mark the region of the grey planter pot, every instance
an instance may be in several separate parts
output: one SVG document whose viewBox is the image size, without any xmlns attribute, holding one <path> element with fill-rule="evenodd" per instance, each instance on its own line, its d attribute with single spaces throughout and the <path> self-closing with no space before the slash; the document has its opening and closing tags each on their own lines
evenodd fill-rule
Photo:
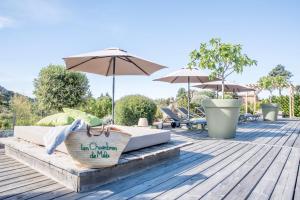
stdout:
<svg viewBox="0 0 300 200">
<path fill-rule="evenodd" d="M 277 119 L 279 108 L 278 104 L 274 104 L 276 103 L 272 104 L 262 104 L 261 107 L 263 116 L 263 120 L 266 121 L 276 121 Z"/>
<path fill-rule="evenodd" d="M 234 138 L 236 133 L 236 129 L 238 121 L 240 109 L 242 102 L 241 100 L 233 99 L 206 99 L 202 101 L 203 108 L 204 106 L 207 121 L 208 131 L 208 135 L 213 138 L 218 138 L 225 139 Z"/>
</svg>

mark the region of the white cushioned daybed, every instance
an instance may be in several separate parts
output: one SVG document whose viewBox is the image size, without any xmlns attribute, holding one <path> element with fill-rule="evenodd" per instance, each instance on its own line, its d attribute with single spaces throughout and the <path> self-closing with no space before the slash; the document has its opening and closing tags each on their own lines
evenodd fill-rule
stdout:
<svg viewBox="0 0 300 200">
<path fill-rule="evenodd" d="M 146 127 L 138 127 L 118 126 L 116 125 L 114 126 L 123 131 L 131 134 L 131 137 L 126 147 L 123 152 L 127 152 L 144 148 L 160 144 L 169 142 L 171 137 L 169 130 L 153 129 Z M 38 126 L 16 126 L 14 130 L 14 136 L 35 144 L 44 146 L 43 135 L 48 132 L 52 127 Z M 56 150 L 66 153 L 68 153 L 66 147 L 63 142 Z"/>
</svg>

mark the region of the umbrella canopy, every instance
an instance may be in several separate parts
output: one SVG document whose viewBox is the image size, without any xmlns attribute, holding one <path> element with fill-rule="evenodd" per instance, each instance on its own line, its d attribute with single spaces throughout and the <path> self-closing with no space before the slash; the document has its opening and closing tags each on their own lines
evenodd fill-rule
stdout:
<svg viewBox="0 0 300 200">
<path fill-rule="evenodd" d="M 67 70 L 87 72 L 107 76 L 113 76 L 112 97 L 112 123 L 114 123 L 114 105 L 115 83 L 115 75 L 146 75 L 148 76 L 157 71 L 166 67 L 155 63 L 138 57 L 130 54 L 126 51 L 118 48 L 108 48 L 103 50 L 92 52 L 76 55 L 71 56 L 63 58 L 66 64 Z"/>
<path fill-rule="evenodd" d="M 179 70 L 178 70 L 167 75 L 161 78 L 153 80 L 156 81 L 160 81 L 172 83 L 189 83 L 187 82 L 194 83 L 202 83 L 207 82 L 209 81 L 209 77 L 201 72 L 200 71 L 199 69 L 195 68 L 183 68 Z"/>
<path fill-rule="evenodd" d="M 106 76 L 121 75 L 149 75 L 165 67 L 161 65 L 155 63 L 138 57 L 130 54 L 126 51 L 118 48 L 108 48 L 103 50 L 92 52 L 76 55 L 71 56 L 63 58 L 66 64 L 67 70 L 79 71 L 91 73 L 98 74 Z"/>
<path fill-rule="evenodd" d="M 241 84 L 234 83 L 226 81 L 224 83 L 224 91 L 227 92 L 240 92 L 255 91 L 255 90 L 249 87 L 245 86 Z M 218 91 L 221 91 L 222 89 L 222 81 L 210 81 L 212 82 L 208 82 L 193 86 L 193 87 L 197 87 L 203 89 L 210 89 Z"/>
<path fill-rule="evenodd" d="M 200 71 L 199 69 L 195 68 L 183 68 L 179 70 L 178 70 L 167 75 L 161 78 L 156 79 L 153 81 L 159 81 L 171 83 L 188 83 L 188 119 L 190 119 L 190 83 L 203 83 L 209 81 L 209 77 L 201 72 Z"/>
</svg>

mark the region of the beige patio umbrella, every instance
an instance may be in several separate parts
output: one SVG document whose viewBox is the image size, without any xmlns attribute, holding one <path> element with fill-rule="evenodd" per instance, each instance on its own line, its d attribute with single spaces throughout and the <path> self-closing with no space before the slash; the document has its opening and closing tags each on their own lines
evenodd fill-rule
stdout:
<svg viewBox="0 0 300 200">
<path fill-rule="evenodd" d="M 227 92 L 241 92 L 254 91 L 254 89 L 243 85 L 242 84 L 234 83 L 226 81 L 225 80 L 225 84 L 224 91 Z M 208 82 L 193 86 L 194 87 L 200 88 L 203 89 L 211 89 L 217 91 L 217 92 L 222 91 L 222 81 L 211 81 L 209 82 Z"/>
<path fill-rule="evenodd" d="M 178 70 L 167 75 L 161 78 L 153 80 L 155 81 L 159 81 L 171 83 L 188 83 L 188 119 L 190 119 L 190 83 L 203 83 L 209 81 L 209 77 L 201 72 L 200 71 L 199 69 L 195 68 L 183 68 L 179 70 Z"/>
<path fill-rule="evenodd" d="M 157 71 L 166 67 L 155 63 L 138 57 L 130 54 L 126 51 L 118 48 L 108 48 L 103 50 L 92 52 L 76 55 L 71 56 L 63 58 L 66 64 L 67 70 L 87 72 L 107 76 L 113 76 L 112 91 L 112 123 L 114 123 L 115 88 L 115 75 L 146 75 L 148 76 Z"/>
<path fill-rule="evenodd" d="M 224 91 L 227 92 L 243 92 L 254 91 L 256 90 L 247 86 L 245 86 L 241 84 L 234 83 L 226 81 L 225 80 Z M 217 91 L 217 97 L 219 91 L 222 91 L 222 81 L 211 81 L 213 82 L 209 82 L 198 85 L 193 86 L 196 87 L 203 89 L 211 89 Z M 248 103 L 247 105 L 248 100 L 247 95 L 249 94 L 246 94 L 246 112 L 248 109 Z"/>
</svg>

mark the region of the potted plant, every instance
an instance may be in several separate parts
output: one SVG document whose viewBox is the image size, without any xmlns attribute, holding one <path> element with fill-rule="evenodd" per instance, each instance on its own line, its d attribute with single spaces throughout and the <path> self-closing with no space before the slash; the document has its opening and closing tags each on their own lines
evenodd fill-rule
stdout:
<svg viewBox="0 0 300 200">
<path fill-rule="evenodd" d="M 251 59 L 246 55 L 242 53 L 242 47 L 238 44 L 222 43 L 220 39 L 216 38 L 212 38 L 208 44 L 204 43 L 200 44 L 199 50 L 195 50 L 191 52 L 190 56 L 191 60 L 189 64 L 190 67 L 194 67 L 197 66 L 202 69 L 206 69 L 211 70 L 210 79 L 214 79 L 219 78 L 222 82 L 222 99 L 206 99 L 201 102 L 205 110 L 208 128 L 208 133 L 210 137 L 217 138 L 231 138 L 235 137 L 236 128 L 238 121 L 240 109 L 242 102 L 237 99 L 224 99 L 224 95 L 225 79 L 230 75 L 234 73 L 242 73 L 245 66 L 249 66 L 256 65 L 257 61 Z"/>
<path fill-rule="evenodd" d="M 283 81 L 281 76 L 263 76 L 265 77 L 261 77 L 258 82 L 259 87 L 264 90 L 268 90 L 270 92 L 269 99 L 269 104 L 261 104 L 261 107 L 264 121 L 276 121 L 277 119 L 279 108 L 278 104 L 272 102 L 273 91 L 277 88 L 279 87 L 282 88 L 283 86 Z"/>
</svg>

